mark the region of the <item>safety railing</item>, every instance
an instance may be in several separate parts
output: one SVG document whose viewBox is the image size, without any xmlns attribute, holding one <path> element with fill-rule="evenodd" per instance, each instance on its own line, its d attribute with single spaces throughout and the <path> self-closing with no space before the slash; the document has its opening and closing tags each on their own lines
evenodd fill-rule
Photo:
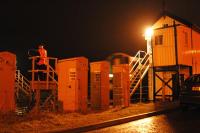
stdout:
<svg viewBox="0 0 200 133">
<path fill-rule="evenodd" d="M 145 75 L 148 71 L 149 68 L 151 64 L 151 56 L 150 54 L 143 51 L 138 51 L 138 53 L 134 56 L 135 60 L 133 61 L 129 64 L 130 68 L 130 84 L 131 82 L 130 86 L 131 90 L 130 95 L 131 96 L 135 93 L 141 82 Z"/>
<path fill-rule="evenodd" d="M 21 74 L 20 70 L 16 70 L 15 80 L 16 86 L 16 88 L 17 96 L 20 89 L 21 90 L 27 95 L 31 95 L 31 91 L 32 92 L 30 87 L 30 83 L 28 79 L 24 76 Z"/>
<path fill-rule="evenodd" d="M 136 54 L 132 59 L 129 64 L 130 68 L 130 73 L 131 73 L 136 69 L 138 64 L 140 64 L 141 60 L 142 58 L 143 60 L 143 58 L 146 54 L 146 52 L 144 51 L 139 50 Z"/>
<path fill-rule="evenodd" d="M 46 88 L 49 88 L 49 83 L 52 82 L 56 83 L 57 86 L 58 83 L 56 79 L 57 73 L 56 69 L 57 71 L 57 60 L 58 62 L 57 58 L 51 57 L 47 57 L 46 60 L 47 61 L 46 65 L 46 69 L 40 70 L 38 70 L 37 66 L 36 68 L 37 62 L 40 58 L 40 56 L 32 56 L 34 57 L 29 57 L 30 60 L 32 60 L 32 70 L 28 71 L 32 73 L 31 89 L 32 87 L 34 90 L 33 85 L 36 82 L 34 81 L 39 81 L 41 80 L 37 77 L 35 76 L 40 72 L 44 73 L 46 78 L 44 81 L 46 84 Z"/>
</svg>

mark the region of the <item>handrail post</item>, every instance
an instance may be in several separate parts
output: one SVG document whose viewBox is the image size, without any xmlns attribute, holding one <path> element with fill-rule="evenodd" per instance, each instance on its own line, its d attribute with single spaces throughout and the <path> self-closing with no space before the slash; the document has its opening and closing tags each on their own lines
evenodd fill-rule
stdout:
<svg viewBox="0 0 200 133">
<path fill-rule="evenodd" d="M 57 73 L 57 67 L 58 59 L 56 57 L 55 62 L 55 70 Z"/>
<path fill-rule="evenodd" d="M 17 74 L 18 80 L 17 78 L 18 82 L 19 84 L 20 78 L 20 73 L 19 75 L 20 71 L 18 69 Z"/>
<path fill-rule="evenodd" d="M 49 58 L 47 56 L 47 70 L 45 70 L 46 72 L 46 87 L 48 90 L 49 86 Z"/>
<path fill-rule="evenodd" d="M 32 76 L 31 89 L 33 89 L 33 84 L 35 83 L 33 83 L 35 79 L 34 80 L 35 76 L 35 57 L 33 57 L 32 60 Z"/>
<path fill-rule="evenodd" d="M 24 86 L 23 83 L 24 85 L 24 80 L 22 76 L 22 88 L 24 88 Z"/>
</svg>

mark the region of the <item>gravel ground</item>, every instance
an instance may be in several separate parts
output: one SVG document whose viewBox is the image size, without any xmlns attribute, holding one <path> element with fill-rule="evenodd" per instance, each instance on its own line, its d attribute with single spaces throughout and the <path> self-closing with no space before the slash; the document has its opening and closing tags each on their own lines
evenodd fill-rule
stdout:
<svg viewBox="0 0 200 133">
<path fill-rule="evenodd" d="M 65 128 L 66 129 L 74 128 L 89 125 L 106 121 L 123 117 L 131 116 L 158 110 L 172 108 L 178 105 L 178 102 L 157 102 L 155 103 L 152 102 L 148 103 L 143 103 L 131 104 L 130 107 L 125 108 L 119 107 L 114 107 L 116 108 L 111 107 L 108 110 L 104 111 L 94 111 L 88 110 L 88 114 L 72 113 L 58 113 L 46 112 L 42 112 L 39 114 L 26 114 L 28 115 L 22 117 L 11 114 L 4 115 L 0 114 L 0 132 L 4 133 L 4 132 L 8 133 L 19 132 L 47 132 L 52 130 L 61 129 Z"/>
</svg>

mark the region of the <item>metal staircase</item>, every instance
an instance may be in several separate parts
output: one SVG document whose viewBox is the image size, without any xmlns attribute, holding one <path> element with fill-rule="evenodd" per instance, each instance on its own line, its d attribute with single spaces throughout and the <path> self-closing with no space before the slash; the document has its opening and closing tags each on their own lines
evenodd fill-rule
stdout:
<svg viewBox="0 0 200 133">
<path fill-rule="evenodd" d="M 27 96 L 31 96 L 32 92 L 31 88 L 30 87 L 30 83 L 28 79 L 20 73 L 20 70 L 18 70 L 16 71 L 15 82 L 16 94 L 17 98 L 19 96 L 19 92 L 20 90 L 26 94 Z"/>
<path fill-rule="evenodd" d="M 31 107 L 32 102 L 34 102 L 32 98 L 33 94 L 33 92 L 30 86 L 30 83 L 28 79 L 24 76 L 23 76 L 19 70 L 17 70 L 15 76 L 15 94 L 16 106 L 17 106 L 15 111 L 17 115 L 22 115 L 26 113 Z"/>
<path fill-rule="evenodd" d="M 142 80 L 147 72 L 148 72 L 148 70 L 151 65 L 151 56 L 150 54 L 145 52 L 146 51 L 138 51 L 136 55 L 134 56 L 132 60 L 129 64 L 130 68 L 130 96 L 132 96 L 136 91 L 142 81 Z"/>
</svg>

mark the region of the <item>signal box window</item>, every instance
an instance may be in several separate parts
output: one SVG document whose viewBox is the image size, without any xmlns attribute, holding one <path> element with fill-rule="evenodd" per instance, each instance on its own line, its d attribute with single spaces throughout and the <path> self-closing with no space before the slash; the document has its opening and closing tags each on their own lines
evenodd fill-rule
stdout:
<svg viewBox="0 0 200 133">
<path fill-rule="evenodd" d="M 162 45 L 163 43 L 163 35 L 159 35 L 155 36 L 155 45 Z"/>
</svg>

